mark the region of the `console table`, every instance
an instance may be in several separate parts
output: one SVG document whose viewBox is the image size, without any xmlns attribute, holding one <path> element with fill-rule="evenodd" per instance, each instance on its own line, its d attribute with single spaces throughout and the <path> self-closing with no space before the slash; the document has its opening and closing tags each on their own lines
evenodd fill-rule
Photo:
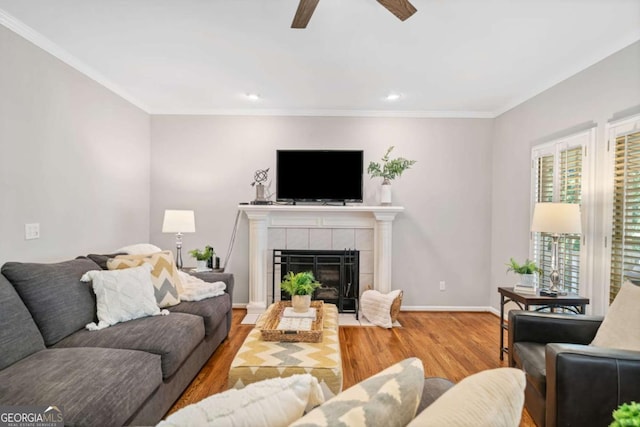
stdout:
<svg viewBox="0 0 640 427">
<path fill-rule="evenodd" d="M 526 294 L 516 293 L 513 287 L 498 287 L 498 291 L 500 295 L 500 361 L 504 360 L 504 353 L 508 353 L 508 349 L 504 344 L 504 332 L 508 330 L 508 325 L 504 318 L 504 307 L 506 303 L 513 302 L 517 304 L 521 310 L 529 310 L 529 306 L 536 306 L 535 311 L 540 311 L 548 308 L 552 313 L 558 308 L 566 309 L 578 314 L 585 314 L 585 309 L 590 300 L 575 294 L 559 295 L 555 297 L 540 295 L 539 291 L 535 294 Z"/>
</svg>

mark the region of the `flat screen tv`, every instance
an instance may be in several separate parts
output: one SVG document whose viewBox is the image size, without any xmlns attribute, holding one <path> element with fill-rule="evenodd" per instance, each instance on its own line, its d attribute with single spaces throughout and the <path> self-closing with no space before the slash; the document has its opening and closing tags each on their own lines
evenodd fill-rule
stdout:
<svg viewBox="0 0 640 427">
<path fill-rule="evenodd" d="M 277 150 L 276 169 L 276 201 L 301 202 L 363 202 L 363 150 Z"/>
</svg>

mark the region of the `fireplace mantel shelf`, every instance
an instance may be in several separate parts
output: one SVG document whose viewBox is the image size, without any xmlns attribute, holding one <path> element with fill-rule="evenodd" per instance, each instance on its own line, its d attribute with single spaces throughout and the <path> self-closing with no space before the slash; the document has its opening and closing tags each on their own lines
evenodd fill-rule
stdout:
<svg viewBox="0 0 640 427">
<path fill-rule="evenodd" d="M 403 206 L 379 206 L 357 205 L 338 206 L 328 205 L 239 205 L 238 210 L 244 212 L 249 220 L 249 274 L 249 302 L 247 306 L 247 314 L 259 314 L 266 309 L 267 297 L 267 250 L 268 228 L 368 228 L 374 230 L 374 273 L 373 282 L 374 288 L 384 293 L 390 292 L 391 286 L 392 224 L 397 214 L 405 211 Z"/>
</svg>

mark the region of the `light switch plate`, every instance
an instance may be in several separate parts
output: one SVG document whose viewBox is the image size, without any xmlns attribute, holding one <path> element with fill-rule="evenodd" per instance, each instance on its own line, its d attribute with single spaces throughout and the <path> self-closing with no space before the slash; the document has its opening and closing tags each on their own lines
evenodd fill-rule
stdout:
<svg viewBox="0 0 640 427">
<path fill-rule="evenodd" d="M 40 236 L 40 227 L 39 223 L 28 223 L 30 224 L 25 224 L 25 239 L 27 240 L 38 239 Z"/>
</svg>

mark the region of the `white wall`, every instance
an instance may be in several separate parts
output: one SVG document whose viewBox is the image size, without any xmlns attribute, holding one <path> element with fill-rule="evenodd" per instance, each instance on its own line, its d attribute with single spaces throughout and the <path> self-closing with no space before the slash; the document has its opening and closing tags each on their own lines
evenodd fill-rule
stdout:
<svg viewBox="0 0 640 427">
<path fill-rule="evenodd" d="M 270 167 L 274 172 L 276 150 L 282 148 L 318 149 L 364 149 L 366 166 L 370 160 L 379 160 L 388 146 L 396 145 L 394 154 L 417 160 L 417 164 L 394 184 L 394 204 L 403 205 L 407 210 L 394 221 L 393 240 L 393 287 L 405 290 L 404 306 L 487 306 L 489 302 L 491 198 L 491 145 L 492 119 L 338 118 L 324 117 L 226 117 L 204 116 L 151 116 L 151 242 L 165 248 L 174 248 L 174 236 L 160 233 L 164 209 L 194 209 L 196 214 L 196 233 L 184 237 L 184 251 L 210 244 L 224 257 L 234 222 L 237 204 L 255 199 L 255 191 L 250 185 L 255 170 Z M 236 303 L 248 303 L 248 240 L 247 219 L 243 219 L 229 269 L 235 275 L 237 286 Z M 370 204 L 377 203 L 376 194 L 380 181 L 365 179 L 365 199 Z M 437 287 L 440 280 L 446 280 L 447 290 L 441 293 Z M 196 264 L 189 256 L 184 255 L 185 266 Z M 305 171 L 300 173 L 330 173 L 330 171 Z"/>
<path fill-rule="evenodd" d="M 131 242 L 148 241 L 149 223 L 149 163 L 150 159 L 149 116 L 110 91 L 0 25 L 0 237 L 0 265 L 7 261 L 60 261 L 93 251 L 109 251 Z M 25 241 L 24 223 L 40 222 L 41 239 Z"/>
<path fill-rule="evenodd" d="M 522 259 L 528 256 L 530 217 L 530 165 L 531 147 L 550 136 L 564 134 L 571 130 L 597 125 L 596 135 L 597 143 L 595 156 L 601 160 L 605 154 L 606 141 L 604 137 L 605 126 L 609 120 L 640 112 L 640 41 L 628 47 L 538 95 L 495 119 L 493 141 L 493 158 L 491 276 L 490 296 L 493 307 L 498 307 L 499 301 L 496 286 L 513 284 L 513 277 L 506 276 L 504 264 L 510 257 Z M 603 292 L 605 285 L 595 274 L 591 308 L 597 313 L 604 309 Z M 599 265 L 602 255 L 602 224 L 598 224 L 594 242 Z M 602 217 L 604 201 L 607 195 L 601 192 L 595 196 L 598 215 Z M 597 174 L 596 179 L 605 187 L 602 174 Z"/>
</svg>

